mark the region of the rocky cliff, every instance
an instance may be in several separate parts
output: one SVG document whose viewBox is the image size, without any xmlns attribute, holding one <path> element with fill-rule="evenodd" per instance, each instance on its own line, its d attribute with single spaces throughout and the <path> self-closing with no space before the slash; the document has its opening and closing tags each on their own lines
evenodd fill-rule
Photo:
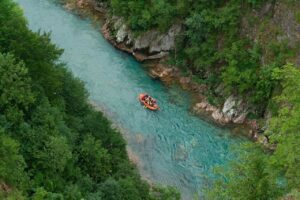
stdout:
<svg viewBox="0 0 300 200">
<path fill-rule="evenodd" d="M 163 33 L 155 29 L 136 35 L 130 30 L 122 17 L 105 15 L 105 22 L 101 30 L 105 38 L 118 48 L 133 55 L 138 61 L 155 60 L 160 61 L 168 56 L 169 52 L 175 49 L 175 40 L 178 35 L 182 33 L 183 29 L 182 24 L 175 24 L 170 27 L 169 30 Z M 206 89 L 206 85 L 199 85 L 192 82 L 190 77 L 185 77 L 179 74 L 179 70 L 172 66 L 160 63 L 154 65 L 149 72 L 152 77 L 170 81 L 170 79 L 177 79 L 180 84 L 185 88 L 194 92 L 198 93 L 201 100 L 193 106 L 193 110 L 195 113 L 208 115 L 215 121 L 223 125 L 230 123 L 242 124 L 245 123 L 248 110 L 247 104 L 240 98 L 233 95 L 227 98 L 222 107 L 217 107 L 210 104 L 207 100 L 204 94 Z M 75 8 L 83 9 L 88 8 L 101 13 L 106 14 L 107 8 L 106 4 L 102 2 L 91 0 L 69 0 L 66 6 L 69 9 L 77 9 Z"/>
<path fill-rule="evenodd" d="M 107 18 L 106 22 L 102 30 L 105 34 L 106 38 L 110 40 L 114 45 L 130 53 L 134 56 L 140 61 L 149 60 L 160 59 L 168 55 L 169 52 L 175 48 L 175 39 L 177 35 L 181 32 L 182 28 L 180 24 L 176 24 L 171 27 L 166 33 L 162 33 L 155 29 L 136 35 L 130 30 L 124 21 L 122 17 L 112 16 L 114 17 Z"/>
<path fill-rule="evenodd" d="M 198 93 L 199 99 L 193 107 L 194 113 L 208 113 L 212 119 L 221 124 L 235 123 L 236 124 L 248 124 L 256 132 L 259 128 L 255 120 L 247 120 L 247 114 L 253 110 L 248 103 L 246 97 L 232 94 L 226 96 L 223 92 L 222 85 L 216 88 L 214 92 L 222 94 L 224 102 L 217 106 L 211 105 L 205 96 L 206 86 L 192 82 L 191 76 L 182 76 L 176 68 L 159 61 L 164 61 L 170 51 L 174 50 L 176 37 L 184 32 L 184 26 L 181 24 L 173 24 L 164 34 L 156 29 L 149 30 L 145 32 L 137 34 L 132 32 L 122 17 L 106 15 L 105 20 L 105 25 L 101 28 L 105 38 L 118 48 L 131 54 L 139 61 L 152 60 L 158 61 L 150 71 L 150 73 L 153 77 L 167 80 L 176 79 L 183 87 Z M 287 48 L 298 48 L 300 40 L 300 32 L 299 13 L 296 8 L 290 7 L 288 3 L 283 0 L 266 2 L 260 9 L 255 9 L 246 13 L 241 20 L 241 27 L 240 34 L 245 37 L 253 41 L 259 41 L 263 46 L 262 64 L 267 63 L 270 58 L 270 50 L 267 46 L 274 42 L 280 42 L 287 41 Z M 100 1 L 88 0 L 69 0 L 69 7 L 75 6 L 81 8 L 90 7 L 96 12 L 106 13 L 107 8 L 106 4 Z M 290 61 L 295 63 L 300 64 L 300 55 L 298 52 Z"/>
</svg>

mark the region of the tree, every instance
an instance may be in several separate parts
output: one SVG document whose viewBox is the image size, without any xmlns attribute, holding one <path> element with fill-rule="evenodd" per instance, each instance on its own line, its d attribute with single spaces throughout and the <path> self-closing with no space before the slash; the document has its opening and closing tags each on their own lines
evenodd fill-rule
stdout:
<svg viewBox="0 0 300 200">
<path fill-rule="evenodd" d="M 177 190 L 172 187 L 166 187 L 156 186 L 152 188 L 152 195 L 155 199 L 160 200 L 179 200 L 180 198 L 180 194 Z"/>
<path fill-rule="evenodd" d="M 12 122 L 13 124 L 21 122 L 25 112 L 27 111 L 29 107 L 34 101 L 34 96 L 31 91 L 30 84 L 30 78 L 28 77 L 27 70 L 22 62 L 16 62 L 15 58 L 10 54 L 0 54 L 0 109 L 10 122 Z"/>
<path fill-rule="evenodd" d="M 8 184 L 11 188 L 11 186 L 15 186 L 21 189 L 25 188 L 27 178 L 28 178 L 24 170 L 26 166 L 25 162 L 22 155 L 20 154 L 19 149 L 19 144 L 14 140 L 5 134 L 5 133 L 1 127 L 0 132 L 0 185 L 1 183 Z"/>
<path fill-rule="evenodd" d="M 121 187 L 117 181 L 113 179 L 109 178 L 101 185 L 101 190 L 100 188 L 101 194 L 101 199 L 106 200 L 117 200 L 122 199 L 122 196 Z"/>
<path fill-rule="evenodd" d="M 273 113 L 267 128 L 266 133 L 269 137 L 272 144 L 276 148 L 272 151 L 266 152 L 265 148 L 261 146 L 247 148 L 246 151 L 242 152 L 238 160 L 233 162 L 230 166 L 230 170 L 221 173 L 221 177 L 215 182 L 213 187 L 208 189 L 207 196 L 208 199 L 243 199 L 247 200 L 256 199 L 278 199 L 289 193 L 296 196 L 298 195 L 296 191 L 300 186 L 300 136 L 300 79 L 300 71 L 291 64 L 287 64 L 280 69 L 275 69 L 272 77 L 280 82 L 281 89 L 281 93 L 277 95 L 273 98 L 277 111 Z"/>
<path fill-rule="evenodd" d="M 95 139 L 94 137 L 90 135 L 86 135 L 81 144 L 78 151 L 79 157 L 79 164 L 84 172 L 85 173 L 89 174 L 96 182 L 99 182 L 105 180 L 108 176 L 111 170 L 110 162 L 111 158 L 106 149 L 103 148 L 100 141 Z"/>
<path fill-rule="evenodd" d="M 130 162 L 126 153 L 125 142 L 120 133 L 111 127 L 111 122 L 100 112 L 95 111 L 88 103 L 88 95 L 83 83 L 64 67 L 66 66 L 58 61 L 62 51 L 50 42 L 49 33 L 35 33 L 29 30 L 25 19 L 20 8 L 11 0 L 0 0 L 0 149 L 0 199 L 32 199 L 36 200 L 90 199 L 121 199 L 125 197 L 129 199 L 150 199 L 149 192 L 149 185 L 142 181 L 136 169 Z M 128 4 L 128 0 L 122 3 Z"/>
<path fill-rule="evenodd" d="M 287 64 L 281 69 L 274 72 L 275 78 L 279 79 L 281 83 L 282 91 L 280 95 L 274 97 L 274 101 L 276 102 L 279 109 L 277 113 L 275 113 L 270 122 L 270 125 L 267 132 L 270 136 L 271 141 L 276 144 L 277 144 L 276 149 L 269 162 L 279 175 L 284 174 L 288 184 L 288 189 L 299 188 L 300 186 L 300 142 L 300 71 L 291 64 Z"/>
<path fill-rule="evenodd" d="M 249 144 L 244 147 L 242 152 L 239 151 L 240 154 L 238 160 L 231 163 L 228 169 L 219 172 L 219 177 L 213 184 L 213 188 L 208 188 L 206 192 L 206 198 L 213 200 L 258 200 L 256 199 L 264 200 L 277 199 L 280 195 L 282 191 L 280 187 L 276 182 L 276 178 L 273 177 L 268 165 L 268 155 L 265 154 L 259 146 L 249 145 Z"/>
<path fill-rule="evenodd" d="M 48 172 L 45 173 L 62 173 L 64 170 L 67 164 L 70 160 L 72 156 L 71 150 L 67 142 L 66 138 L 65 138 L 61 136 L 51 136 L 45 145 L 42 151 L 41 150 L 37 156 L 39 160 L 39 162 L 42 162 L 44 170 Z"/>
</svg>

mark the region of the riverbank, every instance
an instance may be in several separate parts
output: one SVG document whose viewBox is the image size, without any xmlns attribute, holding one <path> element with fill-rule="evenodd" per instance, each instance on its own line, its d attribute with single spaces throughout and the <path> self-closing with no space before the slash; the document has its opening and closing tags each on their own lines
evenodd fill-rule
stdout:
<svg viewBox="0 0 300 200">
<path fill-rule="evenodd" d="M 177 84 L 191 93 L 193 97 L 191 109 L 191 112 L 206 120 L 223 127 L 229 127 L 235 132 L 241 133 L 251 139 L 267 145 L 269 139 L 260 134 L 262 128 L 256 120 L 247 118 L 248 111 L 247 105 L 238 98 L 232 95 L 226 100 L 224 104 L 218 106 L 210 104 L 205 93 L 208 87 L 204 84 L 198 84 L 193 81 L 191 76 L 185 76 L 176 67 L 169 65 L 167 61 L 168 55 L 168 51 L 159 51 L 159 53 L 150 53 L 146 51 L 144 42 L 145 38 L 139 39 L 139 47 L 135 48 L 132 44 L 132 36 L 128 35 L 130 33 L 125 33 L 124 27 L 119 18 L 111 17 L 107 14 L 107 9 L 105 4 L 98 4 L 92 0 L 70 0 L 65 3 L 65 8 L 69 10 L 76 11 L 79 15 L 92 17 L 95 20 L 100 20 L 103 24 L 101 31 L 106 40 L 107 40 L 115 47 L 120 50 L 130 54 L 139 61 L 144 63 L 147 67 L 147 71 L 152 78 L 159 79 L 165 84 L 169 85 L 173 84 Z M 150 48 L 153 49 L 161 48 L 156 46 Z"/>
<path fill-rule="evenodd" d="M 84 67 L 83 71 L 104 60 L 99 58 L 93 63 L 82 63 L 82 52 L 86 52 L 101 39 L 106 47 L 100 50 L 110 50 L 118 54 L 99 34 L 90 24 L 67 12 L 60 6 L 51 1 L 19 0 L 3 0 L 0 7 L 1 18 L 0 41 L 0 91 L 1 95 L 0 106 L 0 113 L 2 120 L 0 127 L 0 153 L 1 157 L 0 168 L 0 199 L 100 199 L 104 200 L 119 199 L 128 199 L 163 200 L 166 195 L 171 199 L 180 200 L 180 193 L 170 188 L 150 187 L 141 177 L 137 169 L 129 159 L 126 150 L 127 144 L 120 132 L 115 129 L 109 119 L 88 104 L 89 98 L 88 94 L 92 91 L 88 84 L 85 85 L 75 69 L 70 70 L 69 66 Z M 84 41 L 92 35 L 96 36 L 85 49 L 80 42 L 75 46 L 76 41 Z M 92 52 L 88 52 L 89 58 L 98 56 L 101 51 L 92 54 L 95 48 Z M 92 77 L 93 71 L 87 77 Z M 52 34 L 43 34 L 50 31 Z M 87 37 L 81 38 L 85 33 Z"/>
<path fill-rule="evenodd" d="M 32 31 L 51 32 L 50 40 L 64 51 L 60 62 L 67 63 L 66 67 L 76 77 L 84 82 L 89 95 L 89 99 L 108 112 L 109 119 L 112 123 L 120 126 L 122 131 L 129 137 L 123 137 L 126 143 L 138 158 L 142 165 L 139 173 L 144 178 L 149 177 L 152 182 L 163 185 L 171 185 L 179 189 L 184 199 L 192 199 L 195 194 L 204 195 L 202 190 L 214 180 L 213 168 L 217 166 L 224 166 L 229 162 L 236 159 L 238 153 L 232 150 L 231 146 L 244 142 L 244 137 L 234 136 L 228 128 L 220 128 L 212 123 L 208 123 L 193 115 L 189 110 L 192 98 L 189 92 L 183 90 L 175 85 L 166 87 L 161 81 L 153 79 L 145 73 L 145 68 L 130 55 L 120 51 L 107 42 L 99 31 L 99 23 L 87 18 L 82 18 L 72 12 L 68 12 L 60 5 L 52 1 L 17 0 L 22 6 L 28 20 L 28 25 Z M 146 110 L 138 103 L 137 94 L 146 91 L 157 98 L 162 109 L 158 112 L 153 112 Z M 82 131 L 80 135 L 85 136 L 88 132 Z M 115 146 L 115 140 L 108 144 Z M 102 133 L 106 130 L 95 128 Z M 87 119 L 83 124 L 89 126 Z M 71 88 L 76 92 L 78 87 Z M 94 118 L 97 122 L 100 118 L 96 117 Z M 75 121 L 75 125 L 82 126 Z"/>
<path fill-rule="evenodd" d="M 170 88 L 163 87 L 160 82 L 152 80 L 143 73 L 142 67 L 129 56 L 112 48 L 92 26 L 90 20 L 83 20 L 68 13 L 78 23 L 71 23 L 73 28 L 67 31 L 63 28 L 65 23 L 61 27 L 60 20 L 55 20 L 54 27 L 59 26 L 56 30 L 58 35 L 68 33 L 64 40 L 59 40 L 58 44 L 68 44 L 72 43 L 71 49 L 66 45 L 67 49 L 71 51 L 72 59 L 80 58 L 79 66 L 74 67 L 75 71 L 87 81 L 87 85 L 98 104 L 109 108 L 114 117 L 113 121 L 120 122 L 133 136 L 144 135 L 138 139 L 138 144 L 128 140 L 128 144 L 143 162 L 147 171 L 155 182 L 162 183 L 166 180 L 173 185 L 178 185 L 183 192 L 187 183 L 189 190 L 185 194 L 193 194 L 198 188 L 202 188 L 206 185 L 220 186 L 214 191 L 215 197 L 225 199 L 245 197 L 258 198 L 273 198 L 278 199 L 293 188 L 299 188 L 296 184 L 298 171 L 298 162 L 292 162 L 297 155 L 298 125 L 299 106 L 295 101 L 298 97 L 289 91 L 297 91 L 299 70 L 288 66 L 283 66 L 283 70 L 277 71 L 283 88 L 282 94 L 277 99 L 277 103 L 283 106 L 279 111 L 279 115 L 273 115 L 269 125 L 266 130 L 270 138 L 278 147 L 271 153 L 267 152 L 262 148 L 250 148 L 240 156 L 233 156 L 232 159 L 237 161 L 227 169 L 231 170 L 222 177 L 226 177 L 217 184 L 206 184 L 209 176 L 208 169 L 218 163 L 224 164 L 224 158 L 229 150 L 224 136 L 226 129 L 220 129 L 221 138 L 213 137 L 219 133 L 209 131 L 209 124 L 202 125 L 203 121 L 192 116 L 187 112 L 187 106 L 172 106 Z M 140 91 L 147 91 L 157 97 L 164 108 L 160 113 L 147 112 L 137 105 L 135 97 Z M 287 180 L 291 185 L 278 184 L 278 178 Z M 89 37 L 77 37 L 69 42 L 68 37 L 72 37 L 73 33 L 77 35 L 85 35 Z M 90 32 L 86 26 L 79 26 L 80 22 L 85 22 L 94 30 Z M 94 39 L 89 45 L 85 45 L 89 40 L 92 35 Z M 81 50 L 77 54 L 71 50 L 75 48 Z M 121 77 L 120 86 L 116 87 L 115 81 L 119 81 Z M 65 13 L 61 7 L 57 6 L 58 10 Z M 265 189 L 276 192 L 267 193 Z M 284 186 L 284 191 L 277 193 Z M 118 91 L 111 93 L 112 88 Z M 114 68 L 116 64 L 120 64 L 118 68 Z M 187 94 L 185 99 L 191 99 Z M 46 24 L 44 20 L 40 25 Z M 97 46 L 98 41 L 103 42 Z M 226 194 L 224 198 L 219 195 Z M 125 103 L 127 109 L 123 109 Z M 218 129 L 214 125 L 212 129 Z M 265 186 L 262 191 L 261 185 Z M 121 100 L 122 106 L 118 104 Z M 65 16 L 59 19 L 66 19 Z M 157 83 L 160 87 L 155 87 Z M 238 186 L 240 190 L 235 190 Z M 254 188 L 250 192 L 249 188 Z M 172 180 L 176 179 L 175 184 Z M 43 10 L 44 14 L 48 12 Z M 109 101 L 117 101 L 112 103 Z"/>
</svg>

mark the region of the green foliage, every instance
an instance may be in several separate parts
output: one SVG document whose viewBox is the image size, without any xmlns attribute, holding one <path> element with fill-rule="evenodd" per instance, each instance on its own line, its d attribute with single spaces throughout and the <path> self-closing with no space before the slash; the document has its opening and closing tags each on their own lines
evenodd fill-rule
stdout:
<svg viewBox="0 0 300 200">
<path fill-rule="evenodd" d="M 286 41 L 279 42 L 255 41 L 247 39 L 247 33 L 243 33 L 245 28 L 245 22 L 250 21 L 251 13 L 253 9 L 259 9 L 266 1 L 230 0 L 232 1 L 206 1 L 187 3 L 193 9 L 185 16 L 180 18 L 185 19 L 185 30 L 181 36 L 177 39 L 177 48 L 176 55 L 173 54 L 174 63 L 183 70 L 189 71 L 200 79 L 209 86 L 210 92 L 210 99 L 224 99 L 231 94 L 247 97 L 247 101 L 251 107 L 256 108 L 255 113 L 261 118 L 271 97 L 277 81 L 272 78 L 272 72 L 283 65 L 288 58 L 296 57 L 294 52 L 287 48 Z M 224 85 L 226 90 L 221 94 L 215 94 L 215 89 L 220 85 Z"/>
<path fill-rule="evenodd" d="M 24 62 L 34 82 L 36 87 L 40 86 L 40 89 L 51 99 L 55 98 L 61 91 L 62 78 L 63 74 L 55 62 L 61 54 L 62 50 L 57 48 L 56 46 L 50 43 L 49 34 L 34 33 L 28 30 L 26 21 L 20 8 L 11 2 L 6 0 L 0 0 L 0 11 L 1 15 L 0 20 L 0 52 L 5 53 L 10 52 L 14 54 L 15 58 Z M 45 76 L 46 73 L 49 76 Z"/>
<path fill-rule="evenodd" d="M 158 29 L 164 33 L 172 24 L 179 23 L 183 24 L 184 30 L 177 39 L 177 43 L 176 52 L 173 52 L 173 57 L 171 63 L 175 64 L 184 71 L 196 76 L 210 87 L 211 99 L 215 98 L 224 99 L 231 93 L 241 96 L 246 96 L 250 106 L 256 108 L 256 113 L 259 117 L 263 115 L 276 83 L 271 76 L 273 69 L 282 66 L 287 58 L 295 56 L 283 49 L 284 45 L 278 42 L 278 46 L 269 49 L 264 42 L 263 48 L 260 45 L 261 41 L 255 42 L 247 40 L 247 33 L 242 32 L 247 30 L 243 30 L 242 24 L 251 24 L 250 22 L 255 16 L 252 11 L 255 10 L 258 14 L 262 6 L 269 1 L 257 0 L 231 0 L 227 1 L 209 0 L 194 1 L 184 0 L 153 0 L 149 1 L 141 0 L 106 0 L 110 6 L 112 14 L 123 17 L 133 32 L 138 33 L 145 32 L 153 28 Z M 220 98 L 212 91 L 221 84 L 225 85 L 227 90 Z M 260 58 L 270 56 L 272 59 L 265 61 Z M 276 51 L 269 55 L 264 55 L 270 51 Z M 256 26 L 252 22 L 252 26 Z"/>
<path fill-rule="evenodd" d="M 32 198 L 34 200 L 42 200 L 47 198 L 48 194 L 48 192 L 42 188 L 37 188 Z"/>
<path fill-rule="evenodd" d="M 91 136 L 87 135 L 83 140 L 79 148 L 79 153 L 78 151 L 79 157 L 79 165 L 84 167 L 82 169 L 84 173 L 88 173 L 96 182 L 99 182 L 105 180 L 108 176 L 111 168 L 110 163 L 111 158 L 106 149 L 103 149 L 99 140 L 95 140 L 95 138 Z"/>
<path fill-rule="evenodd" d="M 273 71 L 273 78 L 281 82 L 282 93 L 274 97 L 278 110 L 271 119 L 266 132 L 269 136 L 270 140 L 275 146 L 274 152 L 267 153 L 263 151 L 261 146 L 247 148 L 237 161 L 232 163 L 229 170 L 221 173 L 222 176 L 215 182 L 213 187 L 208 189 L 207 196 L 208 199 L 279 199 L 287 193 L 292 192 L 288 195 L 295 196 L 299 195 L 296 191 L 300 186 L 300 145 L 300 126 L 300 71 L 291 64 L 287 64 L 281 69 L 277 69 Z"/>
<path fill-rule="evenodd" d="M 143 199 L 155 199 L 150 192 L 149 185 L 142 181 L 134 166 L 130 162 L 127 156 L 125 142 L 120 133 L 111 128 L 111 124 L 101 113 L 94 110 L 88 103 L 88 95 L 83 83 L 72 75 L 59 60 L 62 51 L 50 42 L 49 34 L 35 33 L 29 30 L 21 11 L 17 5 L 10 0 L 0 0 L 0 120 L 0 199 L 64 200 L 91 199 L 126 199 L 130 200 Z M 3 185 L 10 190 L 2 190 Z"/>
<path fill-rule="evenodd" d="M 295 16 L 297 23 L 300 23 L 300 12 L 298 11 Z"/>
<path fill-rule="evenodd" d="M 108 199 L 115 200 L 122 199 L 121 187 L 117 181 L 113 179 L 107 179 L 103 184 L 101 188 L 102 190 L 101 199 L 108 200 Z"/>
<path fill-rule="evenodd" d="M 152 192 L 154 196 L 158 199 L 163 200 L 180 200 L 180 193 L 173 188 L 171 187 L 164 187 L 154 186 L 156 187 L 152 188 Z"/>
<path fill-rule="evenodd" d="M 260 5 L 266 1 L 263 0 L 247 0 L 245 1 L 253 6 L 257 6 Z"/>
<path fill-rule="evenodd" d="M 262 110 L 263 110 L 271 96 L 276 83 L 272 76 L 273 71 L 278 68 L 276 64 L 268 65 L 261 67 L 259 63 L 260 63 L 261 51 L 259 46 L 255 43 L 251 48 L 249 42 L 243 41 L 239 41 L 232 44 L 232 46 L 224 51 L 224 55 L 225 59 L 228 64 L 224 69 L 222 73 L 222 79 L 228 93 L 237 93 L 243 95 L 249 95 L 248 101 L 256 105 Z"/>
<path fill-rule="evenodd" d="M 259 56 L 259 48 L 256 46 L 250 49 L 246 49 L 246 45 L 243 40 L 238 42 L 233 43 L 231 48 L 225 51 L 225 58 L 229 66 L 226 66 L 222 75 L 223 81 L 230 92 L 237 89 L 239 93 L 244 93 L 255 87 L 255 83 L 257 82 L 257 75 Z"/>
<path fill-rule="evenodd" d="M 277 183 L 275 178 L 271 175 L 268 166 L 267 155 L 258 147 L 251 144 L 248 144 L 244 146 L 243 152 L 239 156 L 238 160 L 233 163 L 229 166 L 230 170 L 224 172 L 219 172 L 221 176 L 214 184 L 213 189 L 209 188 L 207 192 L 207 199 L 222 200 L 239 200 L 276 199 L 281 193 L 281 189 Z"/>
<path fill-rule="evenodd" d="M 299 195 L 295 191 L 299 190 L 300 170 L 299 144 L 300 116 L 300 70 L 289 64 L 283 67 L 288 59 L 296 57 L 297 47 L 293 49 L 289 46 L 290 41 L 283 40 L 279 41 L 277 37 L 281 30 L 275 29 L 267 30 L 266 21 L 262 22 L 257 18 L 257 13 L 261 13 L 260 8 L 269 1 L 260 0 L 231 0 L 227 1 L 207 0 L 195 1 L 181 0 L 177 1 L 167 0 L 146 1 L 142 0 L 131 1 L 111 0 L 112 13 L 123 17 L 134 32 L 145 32 L 152 28 L 157 28 L 163 31 L 178 21 L 184 24 L 184 31 L 177 39 L 176 49 L 170 62 L 178 66 L 186 73 L 192 75 L 193 79 L 200 83 L 208 85 L 210 89 L 207 93 L 208 100 L 215 104 L 222 104 L 221 100 L 232 94 L 244 97 L 251 107 L 257 109 L 252 112 L 252 117 L 259 118 L 264 115 L 267 106 L 273 107 L 274 113 L 267 127 L 266 133 L 275 148 L 274 152 L 265 152 L 263 148 L 259 146 L 246 147 L 238 160 L 230 165 L 230 171 L 222 172 L 219 178 L 207 194 L 207 199 L 243 199 L 248 200 L 255 199 L 279 199 L 289 192 L 295 196 Z M 265 34 L 262 40 L 259 32 L 255 31 L 257 22 L 263 24 L 264 30 L 259 30 L 276 36 L 268 38 Z M 225 87 L 225 91 L 220 94 L 216 94 L 215 89 L 221 85 Z M 295 5 L 295 0 L 280 2 L 284 4 Z M 296 21 L 299 21 L 299 13 L 295 14 Z M 280 90 L 282 94 L 276 95 Z M 276 1 L 270 1 L 273 5 Z"/>
<path fill-rule="evenodd" d="M 62 172 L 65 168 L 67 164 L 67 162 L 71 160 L 72 154 L 70 148 L 65 137 L 60 136 L 58 137 L 49 137 L 49 139 L 45 145 L 43 151 L 42 151 L 38 153 L 40 154 L 36 155 L 40 161 L 44 163 L 44 164 L 43 168 L 47 170 L 49 174 L 49 171 L 53 171 L 53 173 L 58 173 Z"/>
<path fill-rule="evenodd" d="M 25 198 L 21 192 L 17 190 L 15 190 L 9 193 L 3 192 L 5 191 L 0 190 L 0 198 L 4 200 L 24 200 Z"/>
<path fill-rule="evenodd" d="M 277 70 L 274 74 L 274 76 L 280 79 L 282 88 L 282 93 L 274 98 L 279 107 L 278 114 L 271 119 L 270 126 L 267 131 L 270 135 L 271 140 L 277 144 L 276 150 L 271 158 L 271 164 L 276 170 L 278 174 L 284 174 L 288 184 L 289 188 L 300 188 L 300 157 L 299 153 L 300 147 L 299 148 L 300 136 L 300 93 L 299 89 L 300 85 L 300 71 L 291 64 L 286 64 L 281 70 Z"/>
<path fill-rule="evenodd" d="M 245 2 L 242 0 L 231 0 L 228 4 L 230 5 L 225 7 L 226 1 L 208 0 L 197 1 L 181 0 L 154 0 L 150 1 L 142 0 L 129 1 L 125 0 L 108 0 L 109 3 L 112 9 L 113 14 L 115 15 L 124 17 L 132 30 L 136 32 L 143 32 L 148 30 L 152 28 L 157 28 L 162 31 L 164 31 L 177 21 L 198 13 L 206 18 L 205 20 L 211 21 L 213 26 L 217 27 L 218 26 L 230 23 L 233 23 L 229 26 L 233 26 L 234 24 L 232 20 L 236 21 L 235 16 L 237 16 L 238 11 L 235 6 Z M 246 0 L 245 3 L 254 6 L 260 5 L 263 1 L 261 0 Z M 220 7 L 224 7 L 219 10 L 214 10 Z M 204 13 L 209 14 L 204 16 Z M 103 0 L 96 0 L 100 2 Z"/>
<path fill-rule="evenodd" d="M 1 156 L 0 165 L 0 183 L 4 182 L 4 183 L 22 188 L 23 185 L 24 187 L 24 181 L 26 181 L 26 175 L 24 171 L 24 170 L 26 166 L 23 156 L 20 154 L 19 149 L 19 144 L 14 140 L 4 133 L 3 130 L 0 130 L 0 158 Z"/>
<path fill-rule="evenodd" d="M 132 30 L 136 32 L 143 32 L 155 27 L 162 31 L 166 31 L 167 27 L 168 29 L 172 23 L 177 15 L 177 9 L 182 11 L 183 1 L 181 3 L 177 8 L 176 1 L 162 0 L 145 1 L 145 0 L 134 1 L 120 0 L 111 0 L 110 3 L 113 13 L 120 16 L 124 17 Z"/>
<path fill-rule="evenodd" d="M 18 63 L 17 64 L 15 60 L 12 55 L 8 54 L 0 54 L 0 109 L 7 119 L 13 124 L 21 121 L 25 111 L 28 110 L 29 105 L 34 102 L 34 96 L 31 91 L 30 85 L 30 79 L 27 75 L 27 70 L 22 62 Z"/>
</svg>

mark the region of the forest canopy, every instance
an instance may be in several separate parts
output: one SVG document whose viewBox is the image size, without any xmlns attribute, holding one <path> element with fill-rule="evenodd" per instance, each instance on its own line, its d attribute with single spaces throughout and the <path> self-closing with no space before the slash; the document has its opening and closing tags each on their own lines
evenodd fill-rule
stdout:
<svg viewBox="0 0 300 200">
<path fill-rule="evenodd" d="M 0 151 L 0 199 L 29 199 L 40 200 L 45 199 L 70 200 L 87 199 L 91 200 L 96 199 L 126 199 L 130 200 L 147 199 L 180 199 L 179 193 L 170 188 L 152 188 L 144 181 L 140 177 L 135 167 L 129 160 L 125 148 L 126 144 L 120 133 L 111 127 L 111 123 L 105 118 L 101 112 L 96 111 L 88 102 L 88 94 L 82 82 L 66 69 L 65 65 L 58 61 L 63 51 L 51 43 L 49 34 L 39 32 L 35 33 L 29 30 L 21 9 L 11 0 L 0 0 Z"/>
<path fill-rule="evenodd" d="M 171 188 L 150 188 L 146 182 L 142 181 L 135 167 L 129 162 L 125 148 L 125 142 L 118 131 L 111 128 L 111 124 L 100 112 L 96 111 L 87 103 L 88 95 L 83 83 L 72 75 L 59 60 L 63 50 L 51 43 L 49 34 L 30 31 L 19 7 L 10 0 L 0 0 L 0 159 L 0 198 L 5 199 L 113 199 L 179 199 L 180 195 Z M 123 17 L 133 33 L 140 34 L 154 28 L 164 33 L 174 22 L 184 25 L 183 33 L 178 36 L 176 43 L 177 53 L 171 52 L 170 63 L 176 66 L 199 82 L 208 85 L 207 95 L 211 104 L 220 104 L 231 94 L 246 97 L 252 108 L 252 117 L 260 119 L 268 115 L 263 131 L 270 143 L 268 147 L 256 144 L 245 144 L 238 159 L 229 165 L 228 169 L 217 170 L 217 179 L 206 191 L 206 199 L 236 200 L 300 198 L 300 178 L 300 74 L 299 67 L 286 61 L 296 56 L 299 45 L 292 47 L 284 40 L 277 40 L 282 30 L 270 30 L 268 37 L 249 38 L 241 33 L 241 19 L 247 15 L 249 24 L 261 24 L 256 34 L 261 37 L 270 23 L 270 16 L 266 15 L 262 17 L 265 21 L 252 17 L 251 12 L 257 10 L 267 2 L 273 3 L 278 1 L 248 0 L 203 0 L 199 1 L 181 0 L 97 0 L 108 3 L 111 14 Z M 223 89 L 222 95 L 216 93 L 215 89 L 221 85 Z M 295 0 L 280 0 L 285 3 L 294 4 Z"/>
<path fill-rule="evenodd" d="M 192 77 L 194 81 L 209 86 L 205 95 L 210 103 L 221 107 L 225 100 L 231 95 L 237 96 L 249 105 L 248 117 L 259 121 L 262 127 L 262 131 L 269 142 L 267 146 L 252 144 L 246 144 L 240 148 L 239 152 L 243 149 L 238 159 L 232 163 L 227 170 L 218 171 L 219 179 L 206 192 L 206 198 L 214 200 L 218 199 L 223 200 L 242 199 L 249 200 L 263 199 L 300 198 L 300 153 L 300 106 L 300 73 L 298 64 L 300 41 L 289 36 L 298 30 L 289 30 L 299 26 L 299 1 L 293 0 L 227 0 L 203 0 L 199 1 L 179 0 L 153 0 L 149 1 L 141 0 L 134 1 L 120 0 L 96 0 L 100 2 L 106 2 L 109 8 L 109 13 L 123 18 L 126 24 L 132 32 L 138 35 L 153 29 L 165 32 L 174 24 L 181 24 L 183 29 L 176 39 L 176 47 L 171 53 L 168 63 L 181 69 L 183 75 Z M 288 22 L 284 21 L 288 12 L 289 18 Z M 218 92 L 216 88 L 221 88 L 222 92 Z"/>
</svg>

